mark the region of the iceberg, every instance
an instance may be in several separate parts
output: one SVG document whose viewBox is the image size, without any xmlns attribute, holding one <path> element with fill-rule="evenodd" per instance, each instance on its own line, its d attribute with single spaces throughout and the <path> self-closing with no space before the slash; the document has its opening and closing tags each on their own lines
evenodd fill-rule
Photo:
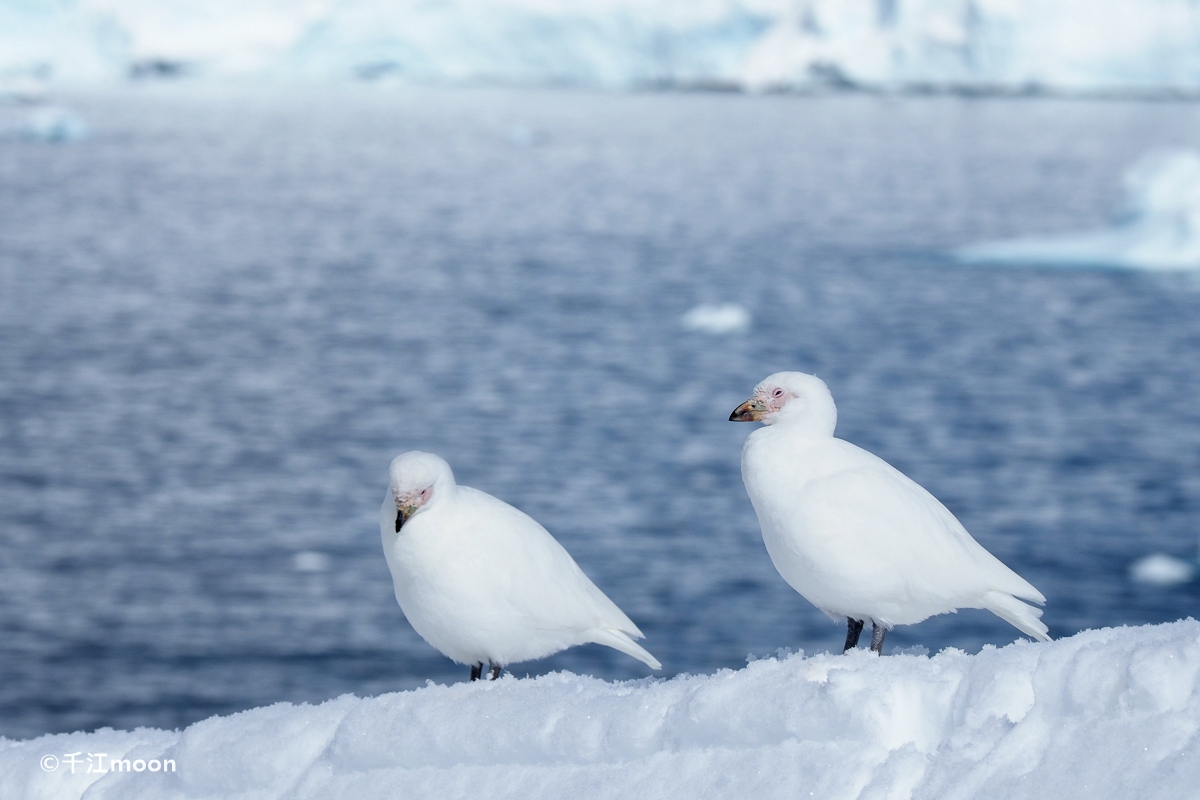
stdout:
<svg viewBox="0 0 1200 800">
<path fill-rule="evenodd" d="M 441 0 L 437 2 L 366 0 L 67 0 L 0 0 L 0 82 L 19 74 L 66 82 L 110 81 L 127 78 L 394 79 L 441 83 L 563 84 L 610 88 L 669 87 L 806 90 L 853 87 L 884 91 L 921 90 L 1164 94 L 1200 92 L 1200 6 L 1190 0 L 583 0 Z"/>
<path fill-rule="evenodd" d="M 1178 798 L 1194 796 L 1200 772 L 1200 625 L 1191 619 L 1163 625 L 1093 630 L 1046 644 L 1020 642 L 971 655 L 952 648 L 932 656 L 912 652 L 879 657 L 862 649 L 843 655 L 780 654 L 712 674 L 615 683 L 564 673 L 423 688 L 371 698 L 345 696 L 317 705 L 280 704 L 202 721 L 179 732 L 147 729 L 49 735 L 26 741 L 0 740 L 0 785 L 6 798 L 165 800 L 192 798 L 359 798 L 576 797 L 943 798 L 996 797 Z"/>
<path fill-rule="evenodd" d="M 1124 199 L 1115 225 L 1110 228 L 1056 236 L 1032 237 L 981 243 L 961 248 L 954 253 L 960 261 L 971 263 L 1027 264 L 1109 267 L 1154 270 L 1188 270 L 1200 268 L 1200 154 L 1188 149 L 1149 153 L 1131 167 L 1124 176 Z"/>
</svg>

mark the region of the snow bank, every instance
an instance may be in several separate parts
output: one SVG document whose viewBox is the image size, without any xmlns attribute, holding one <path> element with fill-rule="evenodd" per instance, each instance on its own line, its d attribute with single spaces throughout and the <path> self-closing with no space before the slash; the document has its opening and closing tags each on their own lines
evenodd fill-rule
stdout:
<svg viewBox="0 0 1200 800">
<path fill-rule="evenodd" d="M 151 730 L 64 734 L 20 742 L 0 740 L 0 788 L 6 798 L 165 800 L 172 798 L 415 798 L 488 797 L 691 798 L 705 797 L 938 798 L 1003 797 L 1176 798 L 1194 796 L 1200 771 L 1200 623 L 1190 620 L 1157 626 L 1090 631 L 1045 645 L 1023 642 L 973 655 L 950 649 L 934 656 L 903 654 L 877 658 L 863 648 L 848 655 L 791 656 L 754 661 L 741 670 L 617 684 L 561 673 L 530 679 L 439 686 L 367 699 L 346 696 L 315 706 L 282 704 L 200 722 L 179 733 Z M 129 760 L 131 771 L 87 774 L 87 757 Z M 40 762 L 51 755 L 58 768 L 45 772 Z"/>
<path fill-rule="evenodd" d="M 977 244 L 960 249 L 956 254 L 961 261 L 976 262 L 1086 266 L 1090 265 L 1163 270 L 1200 268 L 1200 154 L 1186 150 L 1152 153 L 1139 160 L 1124 176 L 1124 202 L 1116 223 L 1112 228 L 1051 237 L 1033 237 Z"/>
<path fill-rule="evenodd" d="M 0 0 L 0 82 L 19 74 L 86 80 L 138 77 L 233 75 L 374 79 L 393 76 L 424 81 L 550 82 L 617 87 L 644 85 L 740 86 L 749 89 L 853 85 L 873 88 L 930 87 L 1019 91 L 1037 87 L 1075 91 L 1200 91 L 1200 6 L 1190 0 L 739 0 L 446 0 L 438 2 L 367 0 L 147 0 Z"/>
</svg>

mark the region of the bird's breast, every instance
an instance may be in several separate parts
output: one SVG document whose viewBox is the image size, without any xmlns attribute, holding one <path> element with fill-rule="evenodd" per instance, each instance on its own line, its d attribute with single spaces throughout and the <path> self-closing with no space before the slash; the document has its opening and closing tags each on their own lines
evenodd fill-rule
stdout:
<svg viewBox="0 0 1200 800">
<path fill-rule="evenodd" d="M 765 546 L 777 570 L 794 589 L 821 608 L 839 607 L 846 596 L 860 582 L 856 577 L 857 561 L 862 554 L 848 547 L 839 526 L 829 524 L 831 499 L 824 490 L 845 466 L 824 442 L 790 441 L 787 437 L 767 435 L 749 443 L 743 453 L 743 478 L 759 522 Z"/>
</svg>

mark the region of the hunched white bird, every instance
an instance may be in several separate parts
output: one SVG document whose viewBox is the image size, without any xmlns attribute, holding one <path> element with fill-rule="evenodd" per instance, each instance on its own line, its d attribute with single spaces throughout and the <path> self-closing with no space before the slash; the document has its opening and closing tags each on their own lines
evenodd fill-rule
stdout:
<svg viewBox="0 0 1200 800">
<path fill-rule="evenodd" d="M 886 631 L 897 625 L 915 624 L 929 617 L 966 608 L 985 608 L 1037 640 L 1049 641 L 1047 626 L 1040 620 L 1043 611 L 1020 601 L 1046 602 L 1042 594 L 977 543 L 951 512 L 925 489 L 875 455 L 833 436 L 838 413 L 828 386 L 816 376 L 796 372 L 778 372 L 758 383 L 751 398 L 732 412 L 730 421 L 758 421 L 765 424 L 748 437 L 740 457 L 744 483 L 758 518 L 768 553 L 781 576 L 798 592 L 834 620 L 847 619 L 848 631 L 843 653 L 855 646 L 866 620 L 873 622 L 872 650 L 881 654 Z"/>
<path fill-rule="evenodd" d="M 494 681 L 506 665 L 547 656 L 577 644 L 596 643 L 612 647 L 660 670 L 662 664 L 633 640 L 645 637 L 635 624 L 585 575 L 565 549 L 537 521 L 499 499 L 470 487 L 457 485 L 449 464 L 437 455 L 412 450 L 394 458 L 389 469 L 389 488 L 381 509 L 381 535 L 397 601 L 412 627 L 432 646 L 457 663 L 471 665 L 471 681 L 480 679 L 485 661 Z"/>
</svg>

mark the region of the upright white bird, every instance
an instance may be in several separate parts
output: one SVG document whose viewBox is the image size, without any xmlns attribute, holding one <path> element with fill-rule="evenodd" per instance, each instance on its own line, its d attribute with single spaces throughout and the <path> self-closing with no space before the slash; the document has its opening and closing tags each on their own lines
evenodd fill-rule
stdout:
<svg viewBox="0 0 1200 800">
<path fill-rule="evenodd" d="M 467 486 L 458 486 L 447 462 L 434 454 L 411 450 L 390 462 L 388 491 L 382 506 L 380 522 L 383 546 L 398 602 L 411 625 L 428 643 L 455 662 L 471 665 L 471 680 L 480 679 L 485 661 L 494 680 L 508 664 L 544 657 L 575 645 L 595 642 L 619 650 L 658 670 L 662 665 L 633 639 L 645 637 L 638 628 L 581 570 L 564 548 L 534 519 L 497 498 Z"/>
<path fill-rule="evenodd" d="M 948 509 L 922 487 L 876 456 L 834 436 L 837 413 L 829 388 L 818 377 L 796 372 L 779 372 L 757 384 L 753 397 L 731 413 L 730 421 L 760 421 L 766 425 L 749 435 L 741 455 L 742 477 L 759 521 L 765 545 L 778 572 L 794 589 L 833 619 L 847 619 L 848 631 L 843 653 L 856 645 L 865 621 L 873 624 L 872 651 L 881 652 L 887 629 L 963 608 L 985 608 L 1037 640 L 1049 641 L 1048 629 L 1040 619 L 1042 612 L 1017 598 L 1044 604 L 1044 595 L 978 544 Z"/>
</svg>

